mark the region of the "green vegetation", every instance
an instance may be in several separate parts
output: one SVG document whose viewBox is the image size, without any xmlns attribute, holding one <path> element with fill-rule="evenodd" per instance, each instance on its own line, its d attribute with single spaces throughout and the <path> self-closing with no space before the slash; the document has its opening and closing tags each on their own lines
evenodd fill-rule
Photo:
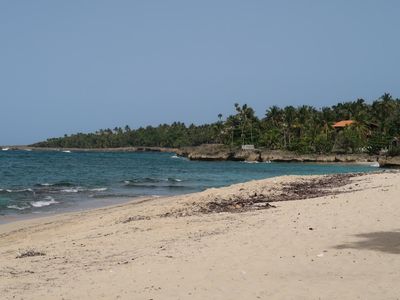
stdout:
<svg viewBox="0 0 400 300">
<path fill-rule="evenodd" d="M 350 102 L 339 103 L 331 107 L 324 107 L 320 109 L 305 105 L 298 107 L 289 106 L 282 108 L 274 106 L 267 109 L 264 118 L 259 119 L 252 108 L 246 105 L 235 104 L 235 114 L 228 116 L 224 121 L 222 114 L 218 114 L 218 122 L 197 126 L 193 124 L 187 127 L 184 123 L 176 122 L 170 125 L 164 124 L 154 127 L 150 126 L 133 130 L 128 126 L 102 130 L 87 134 L 80 133 L 52 139 L 32 145 L 40 147 L 89 148 L 105 148 L 139 146 L 172 147 L 195 146 L 207 143 L 221 143 L 233 146 L 239 146 L 243 144 L 253 144 L 257 147 L 294 151 L 300 153 L 324 153 L 337 152 L 348 153 L 367 152 L 371 154 L 377 154 L 383 149 L 388 150 L 390 155 L 399 153 L 400 123 L 400 99 L 395 99 L 389 94 L 385 94 L 378 99 L 369 104 L 362 99 Z M 354 120 L 353 124 L 340 128 L 334 128 L 332 124 L 342 120 Z"/>
</svg>

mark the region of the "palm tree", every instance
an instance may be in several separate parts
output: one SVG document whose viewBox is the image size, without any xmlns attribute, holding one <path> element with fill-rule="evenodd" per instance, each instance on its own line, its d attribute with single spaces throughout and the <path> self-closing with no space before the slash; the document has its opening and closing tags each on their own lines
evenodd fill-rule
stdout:
<svg viewBox="0 0 400 300">
<path fill-rule="evenodd" d="M 375 121 L 379 124 L 379 128 L 381 132 L 381 133 L 386 134 L 388 130 L 388 118 L 393 112 L 395 110 L 396 104 L 391 95 L 387 93 L 383 94 L 378 100 L 373 102 L 372 107 L 372 109 Z"/>
<path fill-rule="evenodd" d="M 283 114 L 281 108 L 279 108 L 279 107 L 275 105 L 267 109 L 265 116 L 265 120 L 271 122 L 274 127 L 280 127 L 282 120 Z"/>
<path fill-rule="evenodd" d="M 289 146 L 290 148 L 291 142 L 291 134 L 294 122 L 295 122 L 296 116 L 296 109 L 292 106 L 288 106 L 286 107 L 285 107 L 283 112 L 284 114 L 284 121 L 285 125 L 284 136 L 285 142 L 284 140 L 285 147 Z"/>
</svg>

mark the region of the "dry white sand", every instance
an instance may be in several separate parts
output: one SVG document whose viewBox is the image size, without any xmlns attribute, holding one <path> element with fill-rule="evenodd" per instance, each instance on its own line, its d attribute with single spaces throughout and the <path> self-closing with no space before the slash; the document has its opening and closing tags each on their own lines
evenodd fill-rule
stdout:
<svg viewBox="0 0 400 300">
<path fill-rule="evenodd" d="M 190 195 L 134 203 L 7 224 L 0 226 L 0 299 L 7 299 L 387 299 L 400 299 L 400 173 L 383 173 L 351 178 L 351 184 L 337 188 L 339 194 L 298 201 L 275 202 L 276 208 L 236 213 L 229 212 L 204 214 L 200 213 L 197 205 L 218 198 L 228 199 L 233 196 L 248 197 L 255 193 L 274 193 L 275 188 L 288 182 L 307 180 L 311 177 L 283 177 L 252 182 Z M 15 258 L 31 249 L 46 255 Z"/>
</svg>

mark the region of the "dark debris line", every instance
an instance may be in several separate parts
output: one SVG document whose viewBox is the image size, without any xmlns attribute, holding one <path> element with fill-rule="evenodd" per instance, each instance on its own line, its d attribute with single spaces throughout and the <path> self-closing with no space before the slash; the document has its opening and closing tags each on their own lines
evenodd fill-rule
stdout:
<svg viewBox="0 0 400 300">
<path fill-rule="evenodd" d="M 31 249 L 29 250 L 27 250 L 21 253 L 17 256 L 15 257 L 19 259 L 20 258 L 30 257 L 41 256 L 45 256 L 46 254 L 44 252 L 38 251 Z"/>
<path fill-rule="evenodd" d="M 308 180 L 301 182 L 296 182 L 285 184 L 282 189 L 277 191 L 277 194 L 269 195 L 259 194 L 255 193 L 249 197 L 243 198 L 239 196 L 233 197 L 233 199 L 216 201 L 212 201 L 202 205 L 199 211 L 202 213 L 237 212 L 242 212 L 250 210 L 257 210 L 277 207 L 269 203 L 273 202 L 299 200 L 320 197 L 342 193 L 331 189 L 344 186 L 350 183 L 352 177 L 360 176 L 362 174 L 356 173 L 351 173 L 349 174 L 343 174 L 327 175 L 321 178 Z"/>
<path fill-rule="evenodd" d="M 351 183 L 351 178 L 363 175 L 363 173 L 348 173 L 342 174 L 326 175 L 322 177 L 300 181 L 296 181 L 285 184 L 280 188 L 279 187 L 270 194 L 266 194 L 254 192 L 249 196 L 244 197 L 240 195 L 234 195 L 229 197 L 229 199 L 221 199 L 217 198 L 212 201 L 204 203 L 200 202 L 193 202 L 189 207 L 172 211 L 159 215 L 159 217 L 182 217 L 199 214 L 219 213 L 223 212 L 238 213 L 253 210 L 258 210 L 275 208 L 272 202 L 300 200 L 340 194 L 347 191 L 333 190 Z M 148 219 L 148 217 L 138 216 L 133 216 L 121 222 L 126 223 L 133 221 Z"/>
</svg>

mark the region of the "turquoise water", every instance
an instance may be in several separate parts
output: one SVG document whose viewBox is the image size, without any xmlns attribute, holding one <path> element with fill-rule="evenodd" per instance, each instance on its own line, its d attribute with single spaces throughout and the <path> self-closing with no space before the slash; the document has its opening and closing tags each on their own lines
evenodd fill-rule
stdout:
<svg viewBox="0 0 400 300">
<path fill-rule="evenodd" d="M 152 195 L 172 195 L 200 191 L 210 187 L 218 187 L 249 180 L 292 174 L 323 174 L 349 172 L 361 172 L 376 171 L 374 167 L 362 165 L 308 164 L 294 163 L 264 163 L 252 164 L 240 162 L 212 162 L 190 161 L 184 158 L 179 158 L 171 153 L 122 153 L 74 152 L 70 153 L 58 152 L 14 151 L 0 151 L 0 215 L 21 214 L 62 211 L 79 207 L 95 206 L 104 203 L 109 204 L 122 202 L 129 198 Z"/>
</svg>

